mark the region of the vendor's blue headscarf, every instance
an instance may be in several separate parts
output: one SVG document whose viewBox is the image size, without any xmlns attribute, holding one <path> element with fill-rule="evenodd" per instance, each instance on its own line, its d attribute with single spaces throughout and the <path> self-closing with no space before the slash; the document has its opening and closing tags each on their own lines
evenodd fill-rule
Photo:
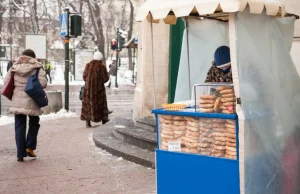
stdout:
<svg viewBox="0 0 300 194">
<path fill-rule="evenodd" d="M 216 65 L 216 66 L 220 68 L 221 66 L 229 64 L 231 60 L 230 59 L 230 50 L 228 46 L 222 46 L 218 48 L 217 49 L 215 52 L 214 57 Z M 220 69 L 222 72 L 227 73 L 231 70 L 231 66 L 229 66 L 226 70 Z"/>
</svg>

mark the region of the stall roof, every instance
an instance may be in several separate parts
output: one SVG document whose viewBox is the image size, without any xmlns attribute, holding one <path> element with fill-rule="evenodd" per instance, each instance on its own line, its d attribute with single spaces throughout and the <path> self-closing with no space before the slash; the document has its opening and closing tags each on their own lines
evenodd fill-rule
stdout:
<svg viewBox="0 0 300 194">
<path fill-rule="evenodd" d="M 198 16 L 209 17 L 224 20 L 228 20 L 228 13 L 235 12 L 243 11 L 248 5 L 250 9 L 250 13 L 257 14 L 261 14 L 266 7 L 266 14 L 273 16 L 286 16 L 285 8 L 283 3 L 279 0 L 148 0 L 142 5 L 141 5 L 137 12 L 137 21 L 143 21 L 146 17 L 150 22 L 150 15 L 152 14 L 154 23 L 158 23 L 160 19 L 163 19 L 165 23 L 170 24 L 175 24 L 178 17 L 183 17 L 191 15 Z"/>
<path fill-rule="evenodd" d="M 133 36 L 128 42 L 124 44 L 124 47 L 127 48 L 137 48 L 137 43 L 135 43 L 135 36 Z"/>
</svg>

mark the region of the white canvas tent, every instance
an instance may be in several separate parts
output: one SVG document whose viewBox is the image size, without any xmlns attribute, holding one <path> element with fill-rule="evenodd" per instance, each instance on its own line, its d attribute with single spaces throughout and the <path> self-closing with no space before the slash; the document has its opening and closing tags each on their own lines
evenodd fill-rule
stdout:
<svg viewBox="0 0 300 194">
<path fill-rule="evenodd" d="M 151 29 L 153 28 L 152 23 L 158 23 L 161 19 L 167 24 L 175 24 L 178 17 L 184 17 L 187 24 L 190 16 L 229 21 L 229 44 L 231 51 L 232 72 L 236 98 L 241 100 L 241 104 L 237 104 L 237 112 L 239 119 L 239 146 L 240 194 L 252 194 L 256 193 L 273 194 L 286 194 L 299 193 L 300 172 L 296 170 L 291 170 L 291 165 L 296 168 L 300 161 L 299 145 L 300 139 L 300 107 L 300 79 L 290 55 L 291 42 L 293 34 L 293 28 L 296 17 L 289 17 L 294 15 L 286 13 L 284 5 L 279 0 L 253 0 L 249 1 L 229 0 L 210 1 L 206 0 L 147 0 L 139 9 L 137 13 L 137 21 L 143 21 L 146 17 L 151 23 Z M 186 48 L 185 57 L 189 75 L 191 71 L 190 62 L 189 27 L 186 31 Z M 290 164 L 287 157 L 294 157 L 297 162 Z M 188 76 L 189 89 L 191 86 L 191 76 Z M 153 80 L 155 83 L 155 77 L 153 73 Z"/>
</svg>

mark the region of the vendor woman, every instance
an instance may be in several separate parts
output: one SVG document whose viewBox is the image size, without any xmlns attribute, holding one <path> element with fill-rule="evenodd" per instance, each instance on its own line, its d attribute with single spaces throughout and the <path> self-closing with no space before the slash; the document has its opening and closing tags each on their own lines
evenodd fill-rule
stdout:
<svg viewBox="0 0 300 194">
<path fill-rule="evenodd" d="M 207 74 L 207 79 L 206 77 L 205 83 L 227 82 L 231 83 L 233 82 L 232 78 L 231 65 L 230 55 L 230 51 L 229 47 L 225 46 L 222 46 L 216 49 L 214 56 L 214 61 L 211 68 L 210 69 Z"/>
</svg>

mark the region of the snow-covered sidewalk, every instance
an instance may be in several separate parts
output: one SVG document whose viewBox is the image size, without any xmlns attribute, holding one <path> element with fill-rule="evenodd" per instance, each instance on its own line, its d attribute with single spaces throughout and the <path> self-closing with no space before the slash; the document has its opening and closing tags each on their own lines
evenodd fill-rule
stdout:
<svg viewBox="0 0 300 194">
<path fill-rule="evenodd" d="M 70 118 L 79 116 L 77 114 L 72 112 L 68 112 L 64 109 L 63 109 L 56 113 L 52 113 L 47 115 L 41 115 L 40 117 L 41 121 L 48 120 L 53 120 L 63 118 Z M 0 126 L 1 126 L 14 123 L 14 117 L 6 116 L 1 116 L 0 119 Z"/>
</svg>

